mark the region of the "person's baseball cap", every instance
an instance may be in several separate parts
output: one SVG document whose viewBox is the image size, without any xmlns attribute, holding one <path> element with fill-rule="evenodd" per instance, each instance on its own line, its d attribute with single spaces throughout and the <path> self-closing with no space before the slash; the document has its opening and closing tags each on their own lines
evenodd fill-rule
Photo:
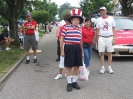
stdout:
<svg viewBox="0 0 133 99">
<path fill-rule="evenodd" d="M 99 10 L 107 10 L 106 7 L 103 6 L 102 8 L 101 6 Z"/>
<path fill-rule="evenodd" d="M 29 13 L 26 15 L 27 17 L 31 16 L 31 13 Z"/>
</svg>

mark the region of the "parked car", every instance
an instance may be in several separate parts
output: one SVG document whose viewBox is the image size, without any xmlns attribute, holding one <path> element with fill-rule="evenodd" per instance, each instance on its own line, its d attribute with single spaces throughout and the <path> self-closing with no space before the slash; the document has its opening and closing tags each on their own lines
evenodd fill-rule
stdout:
<svg viewBox="0 0 133 99">
<path fill-rule="evenodd" d="M 126 17 L 114 16 L 114 19 L 116 23 L 116 44 L 114 46 L 114 52 L 112 54 L 113 57 L 133 57 L 133 20 L 129 19 L 131 18 Z M 96 51 L 97 50 L 97 46 L 96 37 L 94 37 L 93 43 L 93 47 Z M 105 52 L 105 56 L 107 56 L 107 52 Z"/>
</svg>

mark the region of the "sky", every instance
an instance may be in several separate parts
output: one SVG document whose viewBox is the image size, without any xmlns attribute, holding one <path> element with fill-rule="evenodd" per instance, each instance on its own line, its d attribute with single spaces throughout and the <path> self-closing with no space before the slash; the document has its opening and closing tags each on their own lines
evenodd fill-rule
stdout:
<svg viewBox="0 0 133 99">
<path fill-rule="evenodd" d="M 71 4 L 71 6 L 79 7 L 79 4 L 80 0 L 51 0 L 51 1 L 56 3 L 58 6 L 59 7 L 63 4 L 67 2 Z"/>
</svg>

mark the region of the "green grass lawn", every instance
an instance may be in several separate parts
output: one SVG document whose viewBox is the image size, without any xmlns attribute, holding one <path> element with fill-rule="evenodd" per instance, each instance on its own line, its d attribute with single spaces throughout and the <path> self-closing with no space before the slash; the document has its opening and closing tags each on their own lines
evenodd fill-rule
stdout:
<svg viewBox="0 0 133 99">
<path fill-rule="evenodd" d="M 43 37 L 43 36 L 45 33 L 45 31 L 41 29 L 39 31 L 39 37 Z"/>
<path fill-rule="evenodd" d="M 4 50 L 5 49 L 4 46 L 1 46 L 3 50 L 1 52 L 0 50 L 0 77 L 8 71 L 13 65 L 14 64 L 22 57 L 22 54 L 23 56 L 25 51 L 20 49 L 19 50 L 19 46 L 10 46 L 11 48 L 11 50 L 9 51 Z"/>
<path fill-rule="evenodd" d="M 0 27 L 0 35 L 4 29 L 3 27 Z"/>
<path fill-rule="evenodd" d="M 10 45 L 11 49 L 10 51 L 6 51 L 5 48 L 5 46 L 4 45 L 0 46 L 2 47 L 2 51 L 0 51 L 0 77 L 2 77 L 6 72 L 7 74 L 7 72 L 20 58 L 25 54 L 25 50 L 23 50 L 19 49 L 19 46 L 11 46 Z M 43 30 L 39 30 L 39 37 L 43 37 L 44 35 L 44 31 Z M 3 29 L 4 28 L 0 28 L 0 34 L 1 32 Z"/>
</svg>

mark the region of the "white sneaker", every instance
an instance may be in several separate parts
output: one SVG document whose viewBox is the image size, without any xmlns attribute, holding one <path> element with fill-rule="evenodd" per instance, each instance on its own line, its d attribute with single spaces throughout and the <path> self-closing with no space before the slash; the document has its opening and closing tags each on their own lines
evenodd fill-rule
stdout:
<svg viewBox="0 0 133 99">
<path fill-rule="evenodd" d="M 10 49 L 12 48 L 8 47 L 6 48 Z"/>
<path fill-rule="evenodd" d="M 25 49 L 22 47 L 20 47 L 20 49 Z"/>
<path fill-rule="evenodd" d="M 86 71 L 87 69 L 87 74 L 90 75 L 90 72 L 87 68 Z"/>
<path fill-rule="evenodd" d="M 62 74 L 58 74 L 54 79 L 57 79 L 55 80 L 62 78 Z"/>
<path fill-rule="evenodd" d="M 108 68 L 108 72 L 111 74 L 113 74 L 113 71 L 110 65 Z"/>
<path fill-rule="evenodd" d="M 7 48 L 5 48 L 6 51 L 10 51 L 9 50 L 8 46 Z"/>
<path fill-rule="evenodd" d="M 100 72 L 100 74 L 103 74 L 105 72 L 105 68 L 103 67 L 101 67 Z"/>
</svg>

